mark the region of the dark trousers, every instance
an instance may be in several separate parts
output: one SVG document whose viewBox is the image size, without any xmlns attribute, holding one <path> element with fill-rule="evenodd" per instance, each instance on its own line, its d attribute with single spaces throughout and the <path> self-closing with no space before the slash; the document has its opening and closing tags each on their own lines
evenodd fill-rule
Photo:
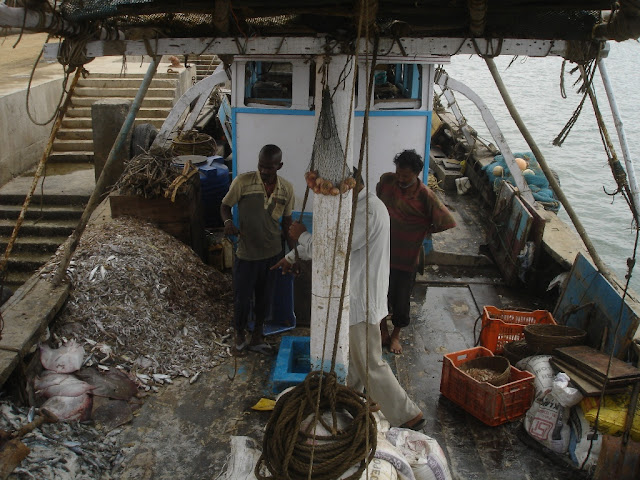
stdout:
<svg viewBox="0 0 640 480">
<path fill-rule="evenodd" d="M 395 327 L 404 328 L 410 324 L 410 299 L 415 280 L 416 274 L 415 270 L 411 272 L 393 269 L 390 269 L 388 299 L 388 307 L 389 311 L 392 315 L 392 322 Z"/>
<path fill-rule="evenodd" d="M 268 259 L 253 261 L 243 260 L 236 257 L 234 264 L 233 275 L 234 299 L 234 328 L 239 332 L 245 331 L 250 318 L 252 300 L 254 302 L 253 309 L 255 317 L 255 325 L 253 329 L 262 334 L 264 320 L 270 311 L 277 272 L 269 269 L 282 258 L 282 253 Z"/>
</svg>

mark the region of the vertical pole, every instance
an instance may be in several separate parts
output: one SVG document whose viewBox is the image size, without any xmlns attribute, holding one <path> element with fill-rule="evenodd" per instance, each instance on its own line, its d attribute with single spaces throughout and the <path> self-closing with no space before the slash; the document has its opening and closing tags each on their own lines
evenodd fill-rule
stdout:
<svg viewBox="0 0 640 480">
<path fill-rule="evenodd" d="M 598 66 L 600 73 L 610 106 L 621 146 L 627 172 L 627 176 L 629 181 L 629 186 L 632 194 L 633 200 L 636 210 L 640 208 L 640 196 L 639 189 L 632 160 L 630 154 L 621 116 L 618 108 L 605 64 L 603 59 L 598 60 Z"/>
<path fill-rule="evenodd" d="M 150 64 L 131 106 L 128 114 L 123 124 L 102 170 L 100 177 L 97 181 L 91 196 L 77 225 L 74 231 L 70 236 L 65 244 L 65 250 L 53 280 L 55 286 L 60 285 L 63 279 L 72 256 L 79 243 L 80 239 L 93 212 L 102 200 L 105 190 L 108 185 L 109 177 L 109 173 L 126 141 L 133 124 L 141 105 L 157 69 L 160 57 L 151 57 Z"/>
<path fill-rule="evenodd" d="M 351 191 L 340 196 L 322 195 L 313 195 L 313 257 L 312 280 L 311 337 L 311 365 L 313 370 L 330 370 L 332 353 L 337 323 L 352 206 Z M 349 72 L 343 84 L 338 87 L 333 97 L 333 106 L 336 124 L 341 143 L 346 152 L 346 161 L 349 168 L 353 165 L 353 146 L 354 128 L 353 113 L 350 109 L 351 87 L 354 80 L 355 65 L 347 65 L 344 71 Z M 339 381 L 345 384 L 348 370 L 349 346 L 349 281 L 347 277 L 341 324 L 335 369 Z M 345 55 L 331 57 L 327 78 L 329 90 L 333 91 L 340 79 L 340 75 L 346 62 L 353 62 L 353 58 Z M 316 82 L 316 105 L 320 105 L 323 87 L 320 73 Z M 351 124 L 348 144 L 347 132 Z M 317 120 L 320 112 L 317 108 L 316 115 Z"/>
</svg>

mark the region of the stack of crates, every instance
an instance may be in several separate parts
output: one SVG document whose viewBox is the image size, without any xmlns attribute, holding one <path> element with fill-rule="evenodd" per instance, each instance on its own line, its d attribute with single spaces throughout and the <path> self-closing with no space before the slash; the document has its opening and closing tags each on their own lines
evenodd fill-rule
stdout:
<svg viewBox="0 0 640 480">
<path fill-rule="evenodd" d="M 551 313 L 545 310 L 537 310 L 529 312 L 506 310 L 502 310 L 492 306 L 485 306 L 483 310 L 482 321 L 482 327 L 480 335 L 480 344 L 495 354 L 502 354 L 504 350 L 504 343 L 519 341 L 524 339 L 524 326 L 534 324 L 548 324 L 557 325 Z"/>
<path fill-rule="evenodd" d="M 496 426 L 522 417 L 530 407 L 534 398 L 534 383 L 535 375 L 511 366 L 509 382 L 501 386 L 495 386 L 487 382 L 480 382 L 461 370 L 459 366 L 465 362 L 479 357 L 494 356 L 488 349 L 481 347 L 472 348 L 444 355 L 440 391 L 443 395 L 489 426 Z"/>
</svg>

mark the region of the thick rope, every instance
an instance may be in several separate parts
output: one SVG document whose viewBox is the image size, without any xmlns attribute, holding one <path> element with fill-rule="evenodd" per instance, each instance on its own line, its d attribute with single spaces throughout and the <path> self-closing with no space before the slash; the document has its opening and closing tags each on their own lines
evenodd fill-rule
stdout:
<svg viewBox="0 0 640 480">
<path fill-rule="evenodd" d="M 255 475 L 260 480 L 274 479 L 279 480 L 305 480 L 312 472 L 314 480 L 330 480 L 338 478 L 349 469 L 359 462 L 358 470 L 347 479 L 359 479 L 368 464 L 373 458 L 375 451 L 377 432 L 374 419 L 363 396 L 338 382 L 335 372 L 316 371 L 309 374 L 304 382 L 285 394 L 277 403 L 266 426 L 263 444 L 263 451 L 255 467 Z M 354 419 L 341 430 L 336 419 L 330 424 L 316 414 L 306 429 L 301 428 L 303 421 L 314 414 L 318 397 L 320 409 L 327 411 L 345 410 Z M 325 428 L 331 435 L 316 435 L 318 424 Z M 268 474 L 262 474 L 263 466 L 268 470 Z"/>
</svg>

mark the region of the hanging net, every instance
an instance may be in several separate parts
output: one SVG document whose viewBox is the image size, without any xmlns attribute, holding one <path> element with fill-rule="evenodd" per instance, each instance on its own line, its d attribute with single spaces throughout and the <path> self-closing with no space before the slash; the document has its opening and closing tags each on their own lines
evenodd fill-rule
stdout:
<svg viewBox="0 0 640 480">
<path fill-rule="evenodd" d="M 352 177 L 352 170 L 346 166 L 344 151 L 337 130 L 331 96 L 328 88 L 324 88 L 322 98 L 322 104 L 315 137 L 311 159 L 306 176 L 307 184 L 316 194 L 333 195 L 344 193 L 355 186 L 355 181 Z"/>
</svg>

